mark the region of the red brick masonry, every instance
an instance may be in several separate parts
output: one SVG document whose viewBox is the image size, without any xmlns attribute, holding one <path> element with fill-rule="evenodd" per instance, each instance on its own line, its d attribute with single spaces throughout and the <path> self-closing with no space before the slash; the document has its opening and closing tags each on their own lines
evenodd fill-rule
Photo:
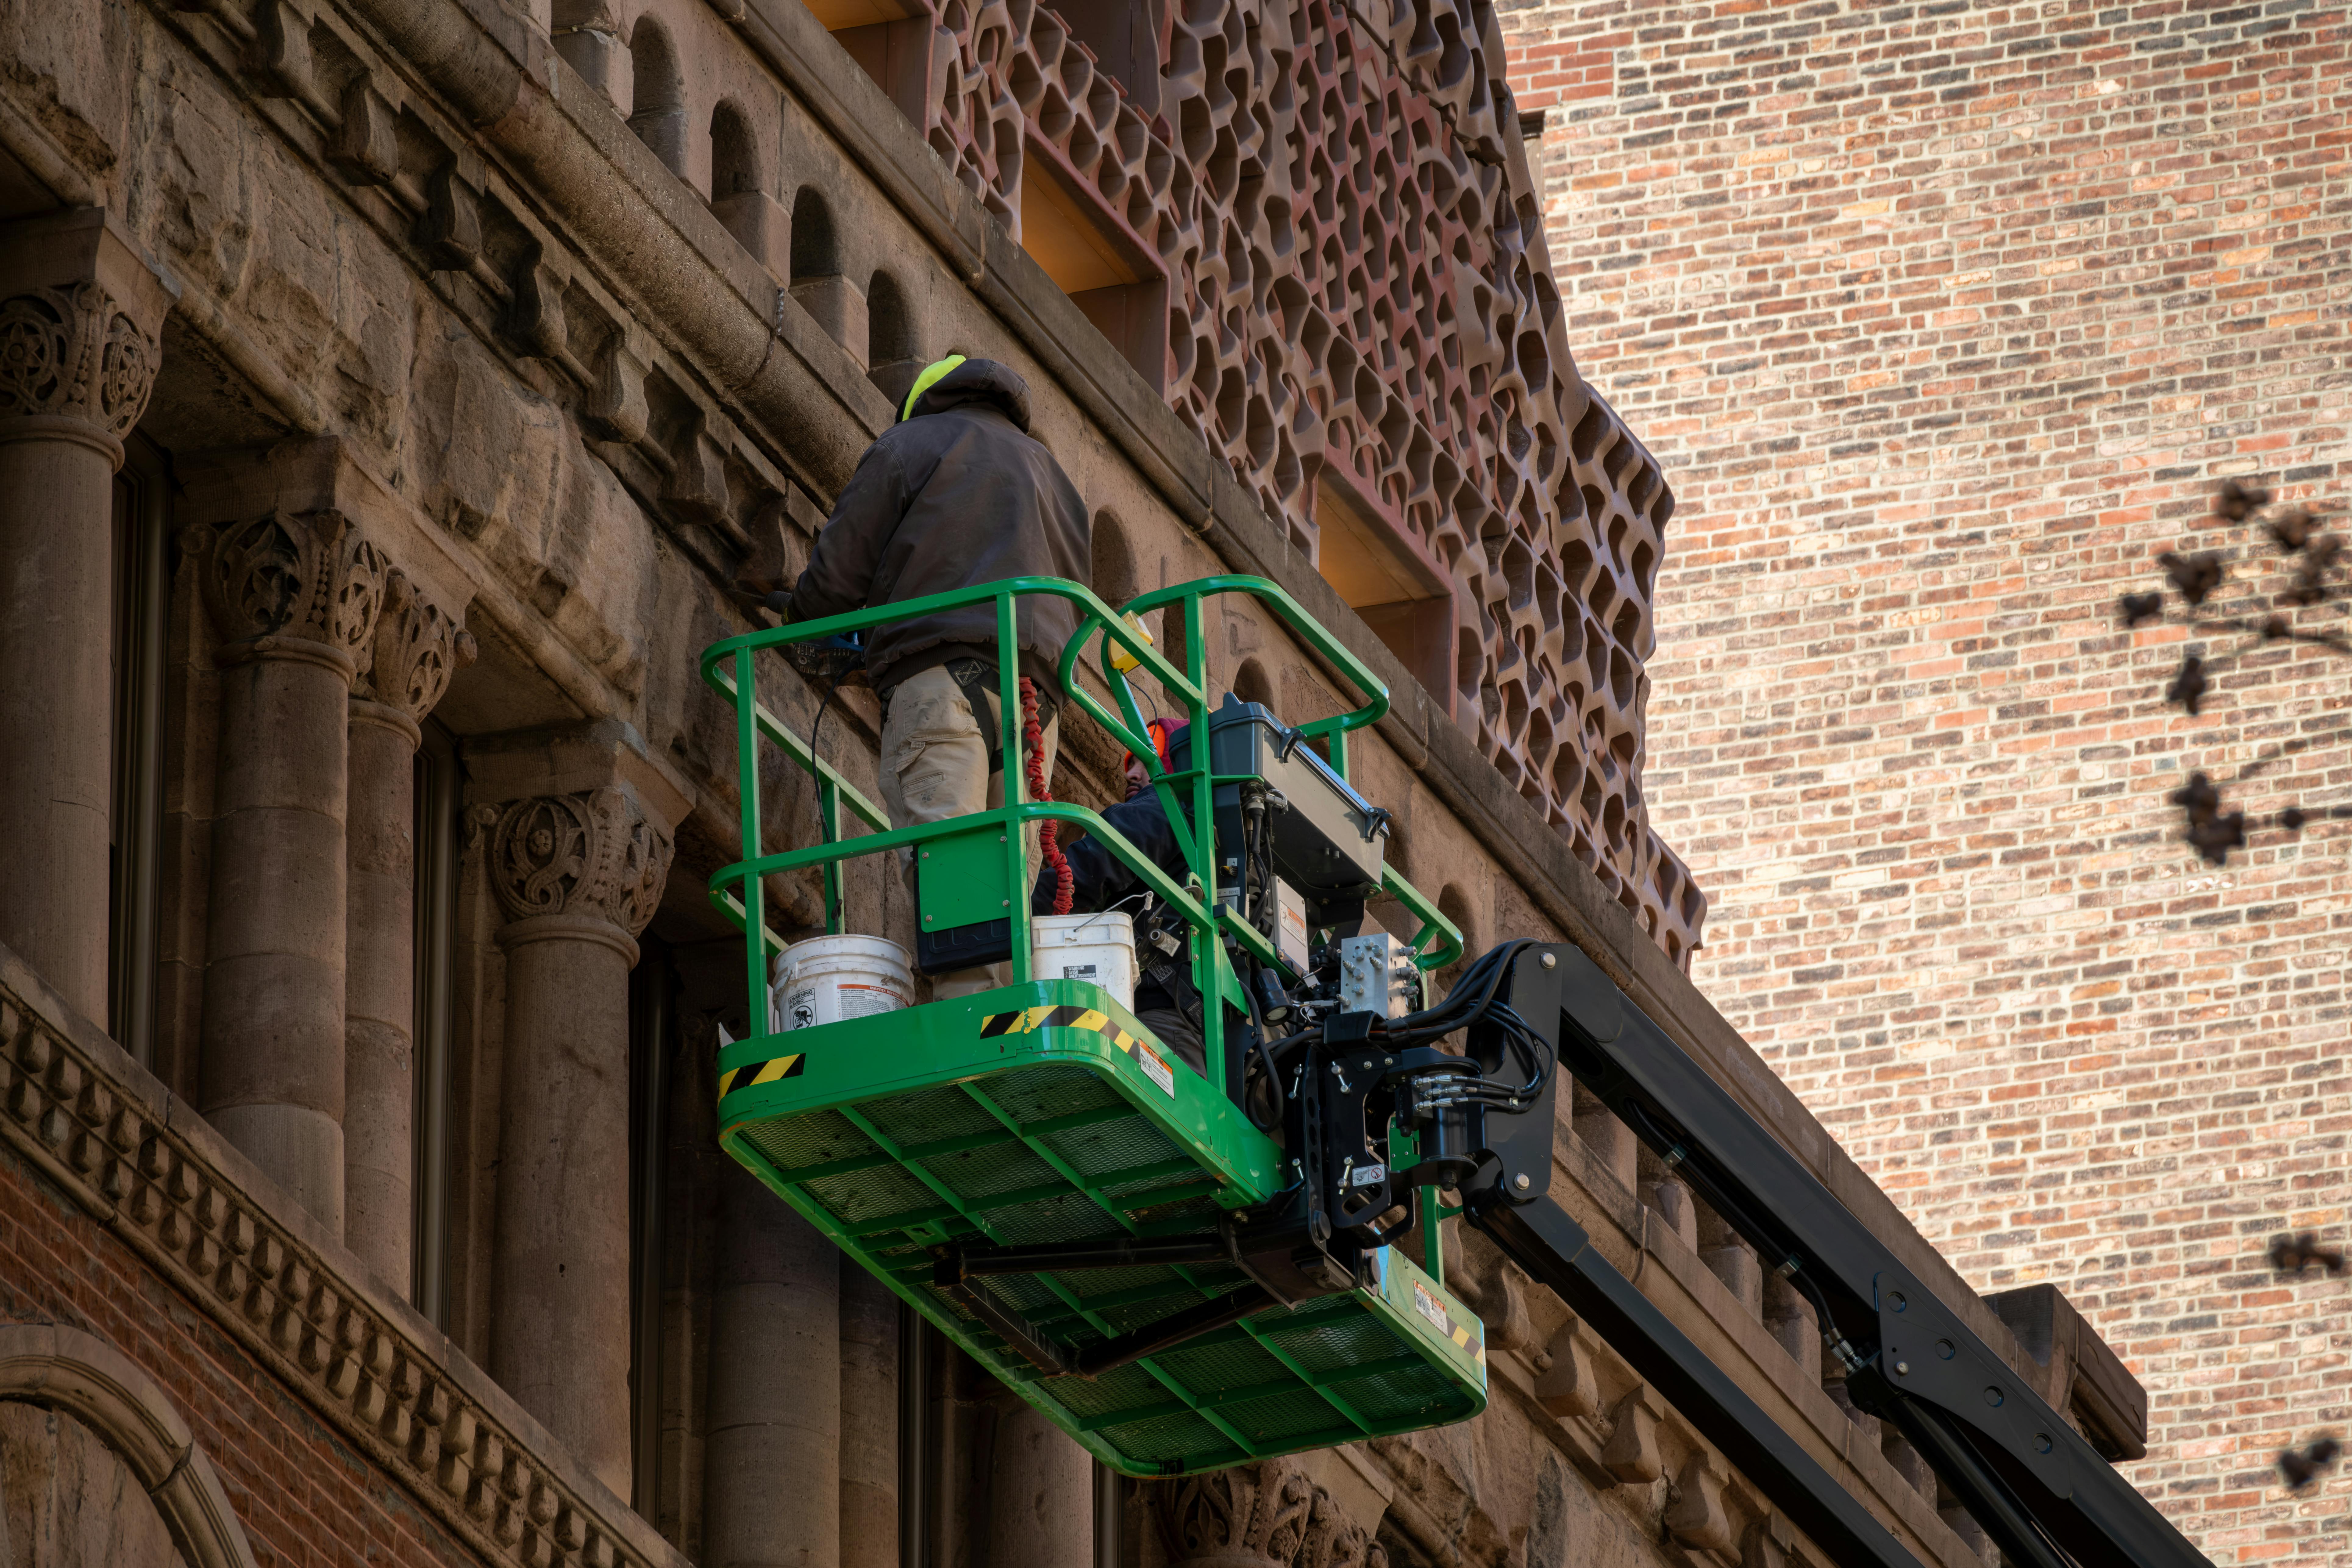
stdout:
<svg viewBox="0 0 2352 1568">
<path fill-rule="evenodd" d="M 475 1564 L 480 1562 L 395 1483 L 346 1445 L 297 1394 L 252 1360 L 205 1311 L 149 1269 L 141 1258 L 10 1148 L 0 1144 L 0 1321 L 60 1323 L 95 1333 L 122 1351 L 164 1389 L 213 1462 L 260 1568 L 355 1568 L 359 1564 Z"/>
<path fill-rule="evenodd" d="M 1543 145 L 1552 251 L 1585 373 L 1645 435 L 1680 493 L 1663 578 L 1648 781 L 1655 820 L 1715 901 L 1694 977 L 1977 1286 L 2059 1283 L 2151 1389 L 2151 1456 L 2131 1473 L 2218 1561 L 2352 1563 L 2352 1479 L 2288 1500 L 2269 1466 L 2280 1446 L 2347 1423 L 2352 1281 L 2278 1282 L 2258 1257 L 2269 1234 L 2308 1225 L 2344 1237 L 2351 1100 L 2342 967 L 2352 903 L 2346 824 L 2291 844 L 2273 831 L 2219 876 L 2189 857 L 2164 796 L 2188 766 L 2231 766 L 2345 704 L 2352 665 L 2273 651 L 2240 665 L 2195 721 L 2162 706 L 2179 634 L 2116 630 L 2114 596 L 2152 585 L 2156 550 L 2241 542 L 2210 525 L 2207 497 L 2227 474 L 2352 500 L 2346 329 L 2352 317 L 2352 36 L 2342 4 L 2181 5 L 1809 4 L 1526 5 L 1505 12 L 1522 108 L 1551 110 Z M 2352 751 L 2314 752 L 2284 783 L 2307 799 L 2352 801 Z"/>
</svg>

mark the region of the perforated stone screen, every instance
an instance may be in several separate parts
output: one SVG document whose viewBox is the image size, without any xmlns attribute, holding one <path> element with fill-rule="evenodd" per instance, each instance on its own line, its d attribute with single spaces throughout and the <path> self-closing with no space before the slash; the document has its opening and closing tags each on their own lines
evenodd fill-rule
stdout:
<svg viewBox="0 0 2352 1568">
<path fill-rule="evenodd" d="M 1320 555 L 1324 494 L 1336 488 L 1389 549 L 1451 601 L 1452 641 L 1417 664 L 1454 720 L 1679 963 L 1698 939 L 1706 900 L 1650 826 L 1641 785 L 1653 590 L 1674 499 L 1655 460 L 1574 367 L 1489 6 L 1430 0 L 1258 4 L 1185 0 L 1161 24 L 1156 110 L 1140 105 L 1056 13 L 1024 0 L 943 0 L 930 41 L 923 133 L 956 174 L 1020 237 L 1026 180 L 1047 179 L 1123 248 L 1156 260 L 1167 305 L 1163 365 L 1154 321 L 1139 363 L 1311 558 Z"/>
</svg>

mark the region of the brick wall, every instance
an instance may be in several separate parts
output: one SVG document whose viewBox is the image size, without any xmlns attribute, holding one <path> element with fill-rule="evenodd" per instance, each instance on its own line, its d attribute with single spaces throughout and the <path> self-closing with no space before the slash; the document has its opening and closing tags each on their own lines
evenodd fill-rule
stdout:
<svg viewBox="0 0 2352 1568">
<path fill-rule="evenodd" d="M 2352 901 L 2343 824 L 2293 843 L 2273 831 L 2218 875 L 2187 854 L 2164 796 L 2186 766 L 2231 767 L 2345 699 L 2347 666 L 2277 649 L 2239 665 L 2197 721 L 2162 705 L 2179 634 L 2117 631 L 2110 606 L 2175 542 L 2238 546 L 2208 510 L 2219 478 L 2256 474 L 2293 493 L 2346 493 L 2352 310 L 2352 35 L 2343 5 L 1747 4 L 1675 5 L 1531 4 L 1505 12 L 1522 108 L 1551 110 L 1541 150 L 1553 256 L 1584 372 L 1650 440 L 1680 495 L 1662 581 L 1648 776 L 1654 816 L 1715 901 L 1695 977 L 1980 1289 L 2057 1281 L 2151 1387 L 2151 1455 L 2130 1473 L 2217 1561 L 2352 1562 L 2347 1480 L 2290 1501 L 2269 1467 L 2278 1447 L 2352 1415 L 2343 1377 L 2352 1284 L 2275 1281 L 2258 1258 L 2264 1238 L 2292 1224 L 2343 1232 L 2352 1106 L 2341 962 Z M 2352 775 L 2352 748 L 2310 752 L 2259 809 Z"/>
<path fill-rule="evenodd" d="M 475 1565 L 480 1560 L 439 1527 L 414 1498 L 351 1450 L 307 1404 L 248 1356 L 211 1321 L 202 1304 L 190 1302 L 10 1149 L 0 1149 L 0 1321 L 62 1324 L 95 1334 L 122 1351 L 164 1390 L 212 1461 L 259 1568 L 325 1568 L 331 1564 Z"/>
</svg>

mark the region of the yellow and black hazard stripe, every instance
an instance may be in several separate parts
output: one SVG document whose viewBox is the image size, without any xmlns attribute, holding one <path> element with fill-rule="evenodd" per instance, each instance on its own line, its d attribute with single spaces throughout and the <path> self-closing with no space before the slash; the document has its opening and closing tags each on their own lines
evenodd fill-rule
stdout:
<svg viewBox="0 0 2352 1568">
<path fill-rule="evenodd" d="M 1049 1005 L 984 1016 L 980 1033 L 982 1038 L 1003 1038 L 1049 1027 L 1071 1028 L 1097 1033 L 1128 1057 L 1164 1094 L 1174 1095 L 1174 1077 L 1167 1057 L 1161 1050 L 1129 1033 L 1101 1010 L 1075 1005 Z"/>
<path fill-rule="evenodd" d="M 795 1054 L 745 1064 L 720 1073 L 718 1093 L 721 1099 L 740 1089 L 760 1086 L 802 1075 L 805 1065 L 805 1054 Z"/>
<path fill-rule="evenodd" d="M 1101 1034 L 1123 1051 L 1131 1051 L 1137 1040 L 1107 1014 L 1097 1009 L 1067 1005 L 1035 1007 L 984 1016 L 979 1036 L 985 1038 L 1029 1033 L 1045 1027 L 1070 1027 Z"/>
</svg>

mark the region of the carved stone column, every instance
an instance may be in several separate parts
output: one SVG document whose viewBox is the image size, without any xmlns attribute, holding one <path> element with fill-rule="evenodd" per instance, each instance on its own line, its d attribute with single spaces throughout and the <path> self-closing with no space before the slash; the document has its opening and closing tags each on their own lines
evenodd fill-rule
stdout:
<svg viewBox="0 0 2352 1568">
<path fill-rule="evenodd" d="M 1388 1568 L 1386 1550 L 1347 1516 L 1324 1489 L 1313 1483 L 1295 1460 L 1277 1459 L 1158 1485 L 1152 1496 L 1152 1509 L 1171 1568 Z"/>
<path fill-rule="evenodd" d="M 842 1502 L 844 1395 L 851 1381 L 843 1367 L 840 1298 L 843 1275 L 861 1273 L 830 1241 L 744 1171 L 730 1164 L 720 1176 L 719 1247 L 711 1322 L 710 1379 L 705 1476 L 705 1541 L 701 1559 L 712 1568 L 841 1568 L 845 1559 Z"/>
<path fill-rule="evenodd" d="M 670 833 L 625 785 L 608 784 L 582 792 L 518 800 L 494 811 L 485 850 L 488 876 L 510 921 L 498 934 L 506 956 L 506 1005 L 491 1337 L 491 1373 L 620 1496 L 631 1486 L 629 1399 L 628 975 L 637 958 L 636 938 L 656 910 L 674 851 Z"/>
<path fill-rule="evenodd" d="M 1093 1561 L 1093 1473 L 1091 1458 L 1077 1443 L 1034 1408 L 1024 1404 L 1002 1416 L 996 1428 L 989 1492 L 989 1563 L 1020 1562 L 1027 1568 L 1089 1568 Z"/>
<path fill-rule="evenodd" d="M 122 440 L 143 413 L 160 360 L 159 334 L 170 300 L 163 286 L 100 209 L 85 209 L 0 226 L 0 937 L 90 1020 L 107 1019 L 110 865 L 113 474 L 123 459 Z"/>
<path fill-rule="evenodd" d="M 456 669 L 473 661 L 475 639 L 396 568 L 390 574 L 367 668 L 350 700 L 344 1155 L 347 1245 L 386 1283 L 405 1296 L 413 1275 L 415 762 L 422 721 L 438 702 Z"/>
<path fill-rule="evenodd" d="M 200 1071 L 201 1108 L 223 1134 L 340 1237 L 344 1218 L 346 811 L 348 793 L 348 702 L 353 677 L 374 635 L 388 571 L 382 553 L 339 511 L 320 510 L 188 531 L 191 553 L 202 552 L 202 593 L 223 636 L 220 714 Z"/>
<path fill-rule="evenodd" d="M 895 1568 L 899 1562 L 898 1338 L 900 1306 L 895 1293 L 864 1268 L 845 1261 L 841 1268 L 840 1316 L 842 1416 L 839 1436 L 841 1568 Z"/>
</svg>

